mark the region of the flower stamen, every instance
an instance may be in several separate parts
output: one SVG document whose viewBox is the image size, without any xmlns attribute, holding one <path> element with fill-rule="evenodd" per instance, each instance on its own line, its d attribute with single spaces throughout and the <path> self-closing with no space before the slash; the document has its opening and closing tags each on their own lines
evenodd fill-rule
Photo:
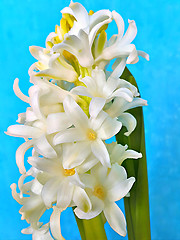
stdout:
<svg viewBox="0 0 180 240">
<path fill-rule="evenodd" d="M 75 169 L 73 168 L 71 169 L 63 169 L 63 172 L 65 176 L 71 176 L 75 174 Z"/>
<path fill-rule="evenodd" d="M 97 133 L 92 129 L 88 129 L 87 134 L 88 139 L 92 141 L 96 140 L 97 137 Z"/>
</svg>

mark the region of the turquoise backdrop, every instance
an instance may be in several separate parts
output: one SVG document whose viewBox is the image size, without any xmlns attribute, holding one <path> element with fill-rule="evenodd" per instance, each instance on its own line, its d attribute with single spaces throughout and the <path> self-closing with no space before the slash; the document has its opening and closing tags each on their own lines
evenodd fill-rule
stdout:
<svg viewBox="0 0 180 240">
<path fill-rule="evenodd" d="M 138 34 L 134 42 L 138 49 L 144 50 L 150 54 L 150 63 L 141 58 L 138 64 L 129 66 L 137 81 L 143 98 L 148 100 L 148 107 L 144 107 L 147 152 L 149 181 L 150 205 L 152 240 L 180 240 L 180 203 L 179 199 L 180 193 L 180 142 L 179 138 L 180 134 L 180 106 L 179 102 L 180 82 L 180 0 L 148 0 L 144 1 L 140 0 L 133 1 L 127 0 L 106 0 L 102 1 L 98 0 L 90 1 L 81 0 L 80 2 L 89 10 L 92 9 L 96 11 L 103 8 L 117 11 L 123 16 L 127 28 L 128 24 L 128 18 L 136 21 L 138 29 Z M 24 235 L 19 232 L 28 225 L 23 221 L 21 221 L 19 211 L 20 206 L 11 196 L 10 186 L 14 181 L 16 184 L 20 175 L 15 162 L 15 152 L 17 148 L 23 141 L 23 139 L 12 138 L 4 134 L 8 126 L 15 123 L 18 113 L 24 112 L 27 105 L 19 100 L 14 94 L 12 88 L 14 80 L 17 76 L 20 80 L 20 87 L 25 94 L 30 86 L 28 82 L 28 69 L 34 60 L 28 50 L 30 45 L 44 46 L 45 39 L 49 32 L 54 31 L 54 26 L 59 23 L 61 17 L 60 10 L 65 6 L 69 5 L 69 1 L 47 0 L 0 0 L 0 71 L 1 75 L 0 90 L 1 95 L 0 98 L 1 116 L 0 121 L 1 134 L 0 139 L 0 184 L 1 192 L 0 203 L 0 240 L 26 240 L 31 239 L 31 235 Z M 62 214 L 62 232 L 67 240 L 79 240 L 80 236 L 77 229 L 72 211 L 69 209 Z M 128 239 L 118 236 L 106 223 L 106 228 L 109 240 Z M 110 33 L 115 33 L 116 29 L 114 24 Z M 123 201 L 118 204 L 123 208 Z"/>
</svg>

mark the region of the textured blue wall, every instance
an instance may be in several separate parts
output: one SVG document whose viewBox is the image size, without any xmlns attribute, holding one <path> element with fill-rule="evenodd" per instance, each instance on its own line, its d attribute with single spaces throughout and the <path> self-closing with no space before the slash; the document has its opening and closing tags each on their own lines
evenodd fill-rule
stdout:
<svg viewBox="0 0 180 240">
<path fill-rule="evenodd" d="M 179 145 L 180 127 L 180 106 L 179 102 L 180 80 L 180 47 L 179 43 L 180 35 L 180 0 L 148 0 L 144 1 L 140 0 L 133 1 L 128 0 L 124 1 L 113 0 L 109 1 L 105 0 L 88 1 L 82 0 L 81 2 L 88 10 L 92 9 L 96 11 L 103 8 L 107 8 L 118 11 L 123 17 L 126 23 L 128 18 L 136 21 L 138 28 L 138 34 L 135 42 L 138 49 L 144 50 L 150 54 L 150 63 L 141 58 L 139 63 L 129 67 L 137 80 L 142 96 L 148 100 L 149 106 L 144 109 L 146 130 L 146 143 L 147 147 L 150 199 L 151 222 L 152 232 L 152 240 L 180 240 L 180 203 L 179 199 L 180 191 L 180 149 Z M 0 239 L 15 240 L 22 240 L 31 239 L 31 235 L 21 235 L 20 230 L 26 226 L 25 221 L 21 221 L 18 211 L 20 206 L 11 198 L 10 184 L 18 181 L 19 173 L 15 163 L 15 152 L 17 148 L 23 141 L 22 139 L 12 138 L 4 135 L 3 131 L 5 131 L 9 125 L 14 124 L 18 113 L 25 110 L 26 104 L 21 102 L 13 93 L 12 86 L 14 80 L 17 76 L 20 80 L 20 88 L 26 93 L 29 86 L 27 73 L 29 66 L 33 63 L 34 59 L 30 54 L 28 48 L 31 45 L 35 45 L 44 46 L 45 39 L 49 32 L 53 31 L 55 24 L 59 24 L 60 16 L 59 11 L 64 7 L 69 4 L 69 1 L 45 0 L 0 0 L 0 61 L 1 83 L 0 88 L 1 120 L 0 153 L 1 157 L 0 164 L 0 186 L 1 190 L 0 209 L 1 216 L 0 223 Z M 80 238 L 71 210 L 70 209 L 62 215 L 62 231 L 67 240 L 75 240 Z M 108 234 L 110 240 L 122 239 L 107 225 L 106 227 Z"/>
</svg>

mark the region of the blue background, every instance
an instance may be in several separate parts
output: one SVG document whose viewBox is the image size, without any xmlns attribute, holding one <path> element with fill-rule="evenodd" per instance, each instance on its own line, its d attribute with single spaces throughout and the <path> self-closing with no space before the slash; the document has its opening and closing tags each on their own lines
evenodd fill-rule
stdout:
<svg viewBox="0 0 180 240">
<path fill-rule="evenodd" d="M 148 100 L 148 107 L 144 108 L 149 181 L 150 205 L 152 240 L 180 240 L 180 203 L 179 199 L 180 193 L 180 142 L 179 138 L 180 134 L 180 106 L 179 102 L 180 80 L 180 0 L 148 0 L 144 1 L 140 0 L 133 1 L 128 0 L 120 1 L 116 0 L 92 1 L 86 1 L 82 0 L 81 2 L 88 10 L 92 9 L 96 11 L 103 8 L 118 11 L 123 17 L 127 26 L 127 22 L 128 18 L 136 21 L 138 29 L 138 34 L 135 40 L 138 49 L 146 51 L 150 54 L 150 63 L 141 58 L 138 64 L 129 66 L 138 83 L 143 98 Z M 31 235 L 21 235 L 20 230 L 27 226 L 25 222 L 20 220 L 20 215 L 18 211 L 20 207 L 11 196 L 10 183 L 17 182 L 20 175 L 15 162 L 15 152 L 17 148 L 23 141 L 22 139 L 12 138 L 3 133 L 9 125 L 14 124 L 18 113 L 24 112 L 27 105 L 23 103 L 14 95 L 12 87 L 14 80 L 17 76 L 20 80 L 20 87 L 26 95 L 29 86 L 28 79 L 28 69 L 34 60 L 30 54 L 28 49 L 30 45 L 44 46 L 45 39 L 49 32 L 54 31 L 55 24 L 59 24 L 61 15 L 59 11 L 64 7 L 69 4 L 69 1 L 45 0 L 0 0 L 0 62 L 1 82 L 0 89 L 1 121 L 0 153 L 1 157 L 0 164 L 0 191 L 1 195 L 0 200 L 0 239 L 13 240 L 22 240 L 31 239 Z M 72 212 L 69 208 L 62 216 L 62 231 L 67 240 L 75 240 L 80 238 Z M 128 239 L 119 237 L 106 223 L 107 234 L 111 240 Z M 116 31 L 115 26 L 112 26 L 112 34 Z M 123 207 L 123 203 L 121 201 L 119 206 Z"/>
</svg>

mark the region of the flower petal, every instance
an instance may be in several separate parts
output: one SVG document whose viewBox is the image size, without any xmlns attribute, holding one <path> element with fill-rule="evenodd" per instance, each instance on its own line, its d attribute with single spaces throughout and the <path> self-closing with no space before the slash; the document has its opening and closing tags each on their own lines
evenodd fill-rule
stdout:
<svg viewBox="0 0 180 240">
<path fill-rule="evenodd" d="M 35 141 L 34 146 L 35 149 L 38 153 L 47 158 L 54 158 L 58 155 L 57 154 L 56 152 L 48 141 L 45 135 L 42 135 L 40 138 Z"/>
<path fill-rule="evenodd" d="M 69 206 L 72 199 L 74 190 L 74 186 L 70 183 L 69 183 L 68 179 L 65 179 L 65 180 L 61 182 L 58 188 L 57 199 L 57 207 L 58 207 L 64 210 Z"/>
<path fill-rule="evenodd" d="M 47 120 L 47 133 L 49 134 L 61 131 L 71 126 L 72 124 L 65 113 L 63 112 L 59 113 L 53 113 L 48 115 Z"/>
<path fill-rule="evenodd" d="M 56 240 L 65 240 L 62 236 L 61 232 L 60 223 L 60 217 L 62 210 L 63 209 L 60 209 L 55 206 L 53 208 L 53 212 L 50 218 L 50 226 L 51 232 L 53 236 Z"/>
<path fill-rule="evenodd" d="M 23 94 L 20 89 L 19 86 L 19 80 L 20 79 L 16 78 L 13 85 L 13 88 L 15 95 L 23 101 L 27 103 L 31 102 L 30 101 L 29 97 Z"/>
<path fill-rule="evenodd" d="M 91 144 L 91 148 L 93 153 L 96 157 L 102 164 L 103 165 L 110 168 L 111 166 L 110 161 L 109 154 L 106 148 L 106 147 L 102 141 L 103 140 L 98 139 L 97 140 L 92 142 Z"/>
<path fill-rule="evenodd" d="M 85 140 L 86 136 L 81 132 L 77 129 L 75 128 L 72 128 L 68 129 L 57 134 L 55 136 L 53 140 L 53 144 L 55 145 L 63 143 L 69 143 L 77 141 L 81 141 Z"/>
<path fill-rule="evenodd" d="M 48 209 L 49 208 L 51 207 L 53 202 L 56 201 L 57 197 L 57 194 L 60 182 L 59 181 L 58 177 L 54 177 L 52 178 L 48 181 L 45 184 L 42 190 L 42 198 L 44 202 Z"/>
<path fill-rule="evenodd" d="M 110 203 L 106 205 L 104 209 L 104 214 L 108 222 L 112 229 L 118 233 L 119 235 L 124 236 L 126 235 L 126 221 L 124 216 L 122 212 L 119 208 L 115 203 Z"/>
<path fill-rule="evenodd" d="M 7 130 L 7 134 L 11 136 L 27 138 L 36 138 L 40 137 L 42 133 L 43 133 L 41 129 L 34 127 L 33 127 L 26 125 L 13 125 L 9 126 Z"/>
<path fill-rule="evenodd" d="M 92 207 L 91 202 L 86 192 L 85 191 L 85 190 L 78 186 L 75 186 L 74 189 L 73 200 L 76 205 L 78 208 L 79 209 L 84 212 L 88 212 Z"/>
<path fill-rule="evenodd" d="M 33 140 L 30 140 L 25 142 L 19 146 L 16 152 L 16 163 L 18 167 L 21 174 L 24 174 L 26 171 L 24 164 L 24 156 L 26 152 L 29 148 L 33 146 Z"/>
<path fill-rule="evenodd" d="M 88 118 L 87 116 L 77 103 L 76 103 L 72 97 L 68 96 L 67 96 L 64 101 L 63 103 L 64 109 L 66 113 L 68 118 L 71 119 L 72 122 L 76 127 L 83 128 L 87 129 L 87 124 Z"/>
<path fill-rule="evenodd" d="M 98 97 L 93 97 L 90 103 L 89 107 L 89 111 L 90 115 L 92 118 L 96 118 L 97 116 L 103 108 L 106 102 L 106 99 Z"/>
<path fill-rule="evenodd" d="M 129 113 L 125 113 L 121 114 L 118 118 L 118 122 L 119 120 L 122 124 L 122 125 L 126 127 L 128 131 L 124 133 L 124 135 L 129 136 L 134 130 L 137 124 L 137 122 L 135 118 L 134 116 L 133 118 L 133 115 Z"/>
<path fill-rule="evenodd" d="M 122 126 L 122 123 L 119 122 L 115 119 L 113 119 L 109 117 L 107 117 L 98 130 L 98 137 L 104 140 L 106 140 L 112 137 L 117 134 L 120 130 Z"/>
<path fill-rule="evenodd" d="M 82 211 L 79 207 L 75 208 L 75 210 L 74 211 L 78 218 L 83 219 L 91 219 L 99 215 L 102 211 L 104 207 L 104 202 L 100 199 L 94 196 L 91 196 L 92 209 L 88 212 L 86 212 Z"/>
</svg>

